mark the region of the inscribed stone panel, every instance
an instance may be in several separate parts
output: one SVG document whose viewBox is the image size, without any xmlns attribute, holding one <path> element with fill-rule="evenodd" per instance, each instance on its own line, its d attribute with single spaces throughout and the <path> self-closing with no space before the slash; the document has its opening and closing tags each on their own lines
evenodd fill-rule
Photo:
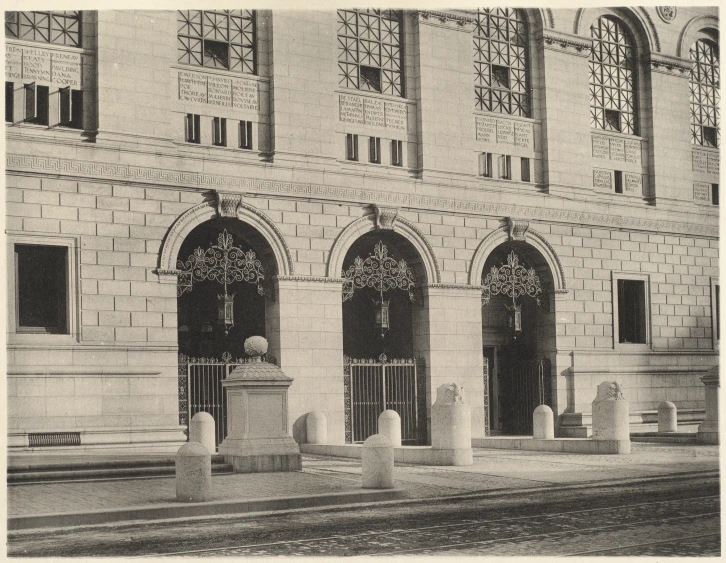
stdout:
<svg viewBox="0 0 726 563">
<path fill-rule="evenodd" d="M 49 52 L 41 49 L 23 49 L 22 65 L 23 79 L 25 80 L 51 83 L 51 60 Z"/>
<path fill-rule="evenodd" d="M 385 127 L 384 106 L 383 100 L 364 98 L 364 118 L 365 124 L 375 127 Z"/>
<path fill-rule="evenodd" d="M 616 161 L 625 161 L 625 153 L 624 140 L 616 138 L 609 138 L 610 148 L 610 159 Z"/>
<path fill-rule="evenodd" d="M 407 108 L 405 104 L 392 102 L 385 102 L 385 127 L 391 129 L 406 131 L 407 127 Z"/>
<path fill-rule="evenodd" d="M 533 141 L 533 126 L 531 123 L 515 122 L 514 125 L 514 142 L 516 146 L 531 148 Z"/>
<path fill-rule="evenodd" d="M 593 187 L 597 189 L 608 190 L 608 191 L 612 189 L 612 176 L 611 171 L 607 170 L 597 169 L 593 169 Z"/>
<path fill-rule="evenodd" d="M 497 121 L 497 143 L 508 144 L 514 144 L 514 125 L 512 121 L 499 119 Z"/>
<path fill-rule="evenodd" d="M 259 107 L 259 95 L 257 82 L 252 80 L 238 79 L 232 79 L 232 104 L 234 108 L 239 109 L 258 111 Z"/>
<path fill-rule="evenodd" d="M 208 76 L 208 103 L 228 107 L 232 105 L 232 82 L 230 78 L 214 76 Z"/>
<path fill-rule="evenodd" d="M 711 200 L 710 192 L 711 186 L 707 183 L 695 182 L 693 185 L 693 200 L 699 201 L 710 202 Z"/>
<path fill-rule="evenodd" d="M 637 140 L 625 140 L 625 158 L 626 162 L 638 164 L 642 163 L 641 162 L 641 142 Z"/>
<path fill-rule="evenodd" d="M 81 55 L 78 53 L 53 53 L 51 60 L 51 73 L 52 83 L 63 87 L 80 88 L 81 80 Z"/>
<path fill-rule="evenodd" d="M 492 144 L 496 143 L 496 133 L 497 119 L 489 117 L 478 116 L 475 118 L 476 122 L 476 137 L 477 141 L 481 141 Z"/>
<path fill-rule="evenodd" d="M 709 174 L 713 174 L 718 175 L 719 173 L 719 154 L 713 153 L 708 153 L 707 160 L 707 169 Z"/>
<path fill-rule="evenodd" d="M 592 135 L 592 157 L 600 159 L 609 159 L 609 145 L 607 137 L 596 135 Z"/>
<path fill-rule="evenodd" d="M 642 176 L 639 174 L 634 174 L 624 173 L 624 192 L 633 195 L 642 195 Z"/>
<path fill-rule="evenodd" d="M 203 74 L 184 71 L 180 71 L 178 76 L 179 78 L 179 99 L 183 101 L 188 101 L 198 103 L 207 103 L 207 77 Z"/>
<path fill-rule="evenodd" d="M 702 173 L 708 173 L 708 155 L 706 152 L 694 150 L 692 153 L 692 171 Z"/>
<path fill-rule="evenodd" d="M 361 124 L 365 124 L 364 117 L 363 101 L 361 97 L 357 96 L 343 95 L 339 95 L 339 109 L 340 121 Z"/>
<path fill-rule="evenodd" d="M 6 80 L 10 81 L 19 80 L 22 78 L 22 49 L 16 46 L 10 45 L 6 45 L 6 51 L 5 72 Z"/>
</svg>

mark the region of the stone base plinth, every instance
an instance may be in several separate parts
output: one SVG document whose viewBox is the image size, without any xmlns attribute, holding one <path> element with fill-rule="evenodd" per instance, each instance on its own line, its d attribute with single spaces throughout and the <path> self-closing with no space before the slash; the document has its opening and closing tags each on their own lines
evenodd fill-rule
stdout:
<svg viewBox="0 0 726 563">
<path fill-rule="evenodd" d="M 699 426 L 696 439 L 698 443 L 705 444 L 712 444 L 719 445 L 719 438 L 718 423 L 712 424 L 708 424 L 706 421 Z"/>
<path fill-rule="evenodd" d="M 280 438 L 269 438 L 225 439 L 219 447 L 219 454 L 224 456 L 225 461 L 232 465 L 235 473 L 248 473 L 294 471 L 299 471 L 302 467 L 300 450 L 296 442 L 290 436 Z"/>
</svg>

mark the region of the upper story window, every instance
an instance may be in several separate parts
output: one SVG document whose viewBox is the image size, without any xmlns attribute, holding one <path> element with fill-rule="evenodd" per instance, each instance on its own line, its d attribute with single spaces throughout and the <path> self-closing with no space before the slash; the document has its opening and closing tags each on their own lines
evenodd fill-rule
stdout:
<svg viewBox="0 0 726 563">
<path fill-rule="evenodd" d="M 16 39 L 77 47 L 81 47 L 81 11 L 7 11 L 5 15 L 5 29 L 6 37 Z"/>
<path fill-rule="evenodd" d="M 483 9 L 477 12 L 474 35 L 475 97 L 476 109 L 526 117 L 531 117 L 528 69 L 527 27 L 524 15 L 520 10 L 505 8 Z"/>
<path fill-rule="evenodd" d="M 256 73 L 255 10 L 221 10 L 213 11 L 185 10 L 178 12 L 178 62 L 187 64 L 252 74 Z"/>
<path fill-rule="evenodd" d="M 338 11 L 338 42 L 339 86 L 403 97 L 402 50 L 402 10 L 349 9 Z"/>
<path fill-rule="evenodd" d="M 720 119 L 719 110 L 720 88 L 718 46 L 713 42 L 706 39 L 699 39 L 690 47 L 690 57 L 692 61 L 690 80 L 691 143 L 708 147 L 718 147 L 720 143 L 719 123 Z"/>
<path fill-rule="evenodd" d="M 593 128 L 609 131 L 616 131 L 632 135 L 637 135 L 637 98 L 635 89 L 636 85 L 636 48 L 631 36 L 624 24 L 614 18 L 603 16 L 596 20 L 591 27 L 592 45 L 590 56 L 590 104 L 591 124 Z"/>
</svg>

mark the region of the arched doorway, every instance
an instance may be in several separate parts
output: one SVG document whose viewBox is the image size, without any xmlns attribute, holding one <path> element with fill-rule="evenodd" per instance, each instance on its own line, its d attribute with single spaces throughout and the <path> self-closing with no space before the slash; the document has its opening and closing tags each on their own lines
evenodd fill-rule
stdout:
<svg viewBox="0 0 726 563">
<path fill-rule="evenodd" d="M 532 435 L 532 412 L 540 404 L 552 405 L 551 366 L 555 352 L 555 317 L 550 305 L 554 290 L 554 281 L 547 262 L 537 249 L 523 241 L 511 240 L 496 246 L 487 257 L 482 273 L 482 333 L 488 409 L 488 429 L 492 435 Z"/>
<path fill-rule="evenodd" d="M 377 418 L 383 410 L 395 410 L 401 418 L 402 442 L 412 444 L 424 443 L 426 439 L 426 381 L 425 366 L 419 355 L 420 343 L 415 328 L 421 321 L 423 306 L 422 287 L 426 282 L 426 272 L 418 252 L 406 238 L 392 230 L 375 230 L 359 236 L 349 248 L 342 263 L 343 291 L 343 343 L 345 375 L 346 442 L 360 442 L 377 432 Z"/>
</svg>

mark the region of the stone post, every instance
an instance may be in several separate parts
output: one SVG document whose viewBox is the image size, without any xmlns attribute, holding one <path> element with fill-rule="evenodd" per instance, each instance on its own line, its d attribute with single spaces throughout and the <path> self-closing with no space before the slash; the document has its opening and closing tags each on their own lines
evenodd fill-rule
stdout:
<svg viewBox="0 0 726 563">
<path fill-rule="evenodd" d="M 213 417 L 207 412 L 197 412 L 192 418 L 189 428 L 189 441 L 200 443 L 212 454 L 216 452 L 215 435 L 215 422 Z"/>
<path fill-rule="evenodd" d="M 552 409 L 547 405 L 542 404 L 538 406 L 534 411 L 533 416 L 533 438 L 541 440 L 554 440 L 554 417 Z"/>
<path fill-rule="evenodd" d="M 718 421 L 719 364 L 710 369 L 707 373 L 701 380 L 705 386 L 705 418 L 698 428 L 697 441 L 704 444 L 719 444 Z"/>
<path fill-rule="evenodd" d="M 399 415 L 395 410 L 384 410 L 379 416 L 378 421 L 378 433 L 383 436 L 387 437 L 393 447 L 401 447 L 401 420 Z"/>
<path fill-rule="evenodd" d="M 604 381 L 597 387 L 597 395 L 592 404 L 592 424 L 593 430 L 592 439 L 596 441 L 602 441 L 617 442 L 617 453 L 630 453 L 629 416 L 629 403 L 624 397 L 621 385 L 613 381 Z"/>
<path fill-rule="evenodd" d="M 464 403 L 463 388 L 455 384 L 445 384 L 438 387 L 436 401 L 432 407 L 431 421 L 432 437 L 432 448 L 439 457 L 439 462 L 443 462 L 448 465 L 473 465 L 473 451 L 471 445 L 471 411 L 468 405 Z"/>
<path fill-rule="evenodd" d="M 677 409 L 675 404 L 669 401 L 664 401 L 659 405 L 657 410 L 658 414 L 658 432 L 677 432 Z"/>
<path fill-rule="evenodd" d="M 205 446 L 197 442 L 190 442 L 180 447 L 176 455 L 175 468 L 176 500 L 182 502 L 201 502 L 209 500 L 212 494 L 211 465 L 211 455 Z"/>
<path fill-rule="evenodd" d="M 307 414 L 306 419 L 306 426 L 307 444 L 328 444 L 327 431 L 327 419 L 324 413 L 316 410 Z"/>
<path fill-rule="evenodd" d="M 362 450 L 362 487 L 374 489 L 389 489 L 395 487 L 393 474 L 394 468 L 394 458 L 393 447 L 388 439 L 384 436 L 377 434 L 371 436 L 364 442 Z"/>
</svg>

